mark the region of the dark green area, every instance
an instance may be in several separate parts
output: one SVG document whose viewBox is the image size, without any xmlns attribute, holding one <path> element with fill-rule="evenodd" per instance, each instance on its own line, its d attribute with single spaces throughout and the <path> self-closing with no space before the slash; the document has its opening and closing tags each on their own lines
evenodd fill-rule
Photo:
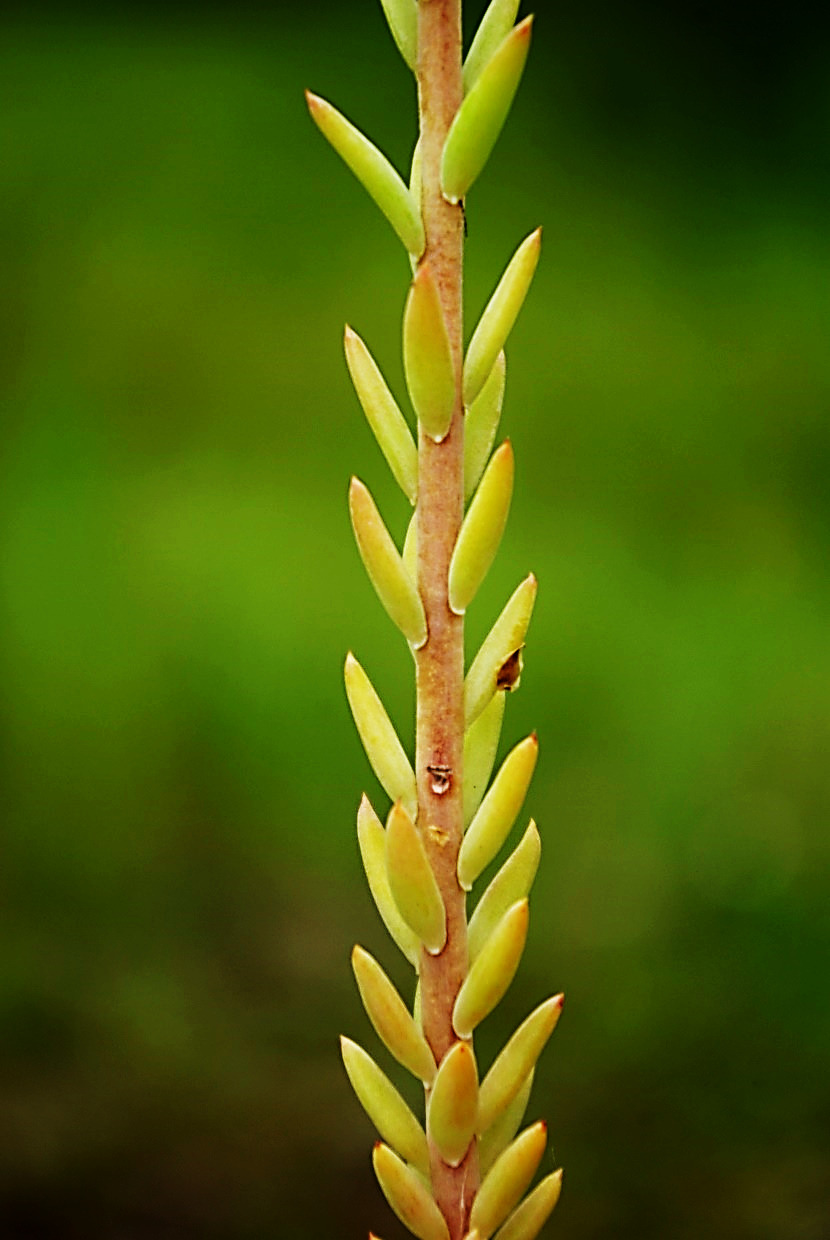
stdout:
<svg viewBox="0 0 830 1240">
<path fill-rule="evenodd" d="M 353 647 L 410 739 L 410 664 L 363 576 L 345 517 L 348 474 L 366 479 L 397 534 L 407 518 L 348 385 L 339 339 L 347 319 L 366 338 L 402 397 L 398 332 L 409 267 L 392 234 L 308 122 L 300 91 L 307 85 L 332 99 L 404 167 L 414 135 L 414 94 L 372 0 L 270 15 L 228 8 L 37 14 L 5 21 L 0 56 L 0 382 L 3 398 L 0 560 L 4 932 L 0 945 L 0 1231 L 11 1240 L 244 1240 L 402 1235 L 371 1180 L 370 1133 L 339 1067 L 336 1037 L 342 1030 L 375 1046 L 349 977 L 348 950 L 357 938 L 405 982 L 363 888 L 353 816 L 363 786 L 384 807 L 346 714 L 340 661 Z M 544 261 L 510 347 L 504 428 L 518 453 L 517 495 L 504 546 L 469 620 L 471 646 L 530 567 L 542 581 L 521 690 L 509 703 L 504 745 L 538 728 L 542 755 L 529 803 L 545 842 L 524 969 L 479 1036 L 483 1061 L 541 997 L 564 988 L 569 1005 L 538 1075 L 530 1116 L 546 1115 L 568 1185 L 551 1232 L 573 1240 L 824 1240 L 830 1232 L 830 1006 L 827 998 L 830 775 L 830 308 L 826 216 L 827 44 L 806 25 L 642 6 L 542 12 L 524 89 L 503 139 L 469 204 L 468 303 L 471 324 L 518 240 L 543 221 Z"/>
</svg>

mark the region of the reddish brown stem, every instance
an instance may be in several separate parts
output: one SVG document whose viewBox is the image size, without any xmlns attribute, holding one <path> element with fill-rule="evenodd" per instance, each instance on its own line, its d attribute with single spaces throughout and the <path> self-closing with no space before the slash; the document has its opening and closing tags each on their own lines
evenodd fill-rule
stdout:
<svg viewBox="0 0 830 1240">
<path fill-rule="evenodd" d="M 421 261 L 429 263 L 438 287 L 451 343 L 456 374 L 456 404 L 450 431 L 439 445 L 420 431 L 417 520 L 418 582 L 429 625 L 429 641 L 416 655 L 417 697 L 416 767 L 419 801 L 419 823 L 446 907 L 448 932 L 447 943 L 438 957 L 422 952 L 420 976 L 423 1028 L 438 1063 L 456 1039 L 452 1026 L 452 1007 L 468 966 L 465 895 L 456 878 L 457 857 L 463 833 L 463 794 L 462 771 L 464 724 L 463 695 L 464 659 L 464 619 L 451 613 L 448 601 L 448 568 L 463 516 L 463 409 L 461 390 L 463 351 L 463 208 L 445 203 L 440 190 L 440 160 L 446 135 L 462 99 L 461 0 L 420 0 L 418 75 L 422 171 L 422 206 L 427 245 Z M 451 1240 L 461 1240 L 467 1230 L 470 1206 L 478 1185 L 476 1142 L 458 1168 L 448 1166 L 434 1147 L 430 1151 L 433 1193 L 448 1224 Z"/>
</svg>

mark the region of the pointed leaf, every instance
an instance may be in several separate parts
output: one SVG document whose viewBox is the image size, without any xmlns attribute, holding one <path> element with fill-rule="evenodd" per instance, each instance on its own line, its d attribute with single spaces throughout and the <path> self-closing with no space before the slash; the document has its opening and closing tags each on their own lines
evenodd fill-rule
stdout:
<svg viewBox="0 0 830 1240">
<path fill-rule="evenodd" d="M 417 68 L 417 27 L 418 17 L 416 0 L 381 0 L 388 25 L 399 51 L 405 62 L 414 73 Z"/>
<path fill-rule="evenodd" d="M 520 0 L 492 0 L 480 23 L 464 62 L 463 71 L 463 82 L 465 93 L 469 91 L 488 62 L 512 29 L 520 6 Z"/>
<path fill-rule="evenodd" d="M 505 388 L 506 368 L 505 355 L 503 349 L 499 354 L 493 367 L 479 394 L 467 410 L 465 416 L 464 469 L 465 501 L 471 497 L 481 477 L 494 443 L 501 414 Z"/>
<path fill-rule="evenodd" d="M 430 1095 L 427 1110 L 427 1130 L 445 1162 L 454 1167 L 461 1163 L 475 1134 L 478 1108 L 478 1075 L 474 1052 L 469 1043 L 458 1041 L 449 1049 L 439 1066 Z"/>
<path fill-rule="evenodd" d="M 529 914 L 527 899 L 512 906 L 505 915 L 471 968 L 459 991 L 453 1010 L 452 1023 L 456 1034 L 461 1038 L 468 1038 L 475 1028 L 493 1009 L 504 995 L 515 975 L 526 941 Z"/>
<path fill-rule="evenodd" d="M 453 204 L 463 198 L 484 167 L 506 120 L 520 81 L 528 53 L 533 19 L 529 17 L 510 32 L 483 68 L 464 99 L 452 123 L 443 150 L 441 170 L 441 185 L 444 196 Z"/>
<path fill-rule="evenodd" d="M 420 1240 L 450 1240 L 446 1222 L 423 1180 L 385 1145 L 376 1143 L 373 1153 L 373 1165 L 380 1187 L 391 1208 L 403 1224 Z"/>
<path fill-rule="evenodd" d="M 458 880 L 463 889 L 469 891 L 477 878 L 499 851 L 513 826 L 523 803 L 534 771 L 538 753 L 538 741 L 534 733 L 515 746 L 507 756 L 468 829 L 462 842 L 458 862 Z"/>
<path fill-rule="evenodd" d="M 417 793 L 415 775 L 398 737 L 380 700 L 365 672 L 353 655 L 348 654 L 345 662 L 344 677 L 347 696 L 355 723 L 368 759 L 380 783 L 393 801 L 400 800 L 411 815 L 417 813 Z"/>
<path fill-rule="evenodd" d="M 409 252 L 418 257 L 425 247 L 425 236 L 419 207 L 401 177 L 378 148 L 331 104 L 313 93 L 306 91 L 306 99 L 310 114 L 321 131 L 380 208 Z"/>
<path fill-rule="evenodd" d="M 417 449 L 409 428 L 378 367 L 362 339 L 347 324 L 344 335 L 344 348 L 347 364 L 353 384 L 368 422 L 397 482 L 411 503 L 415 504 L 417 497 L 418 473 Z"/>
<path fill-rule="evenodd" d="M 535 1066 L 560 1017 L 565 997 L 560 994 L 539 1005 L 514 1033 L 492 1065 L 482 1084 L 480 1093 L 479 1132 L 483 1133 L 497 1122 L 521 1089 L 528 1074 Z"/>
<path fill-rule="evenodd" d="M 505 692 L 496 692 L 488 704 L 465 733 L 463 768 L 464 792 L 464 817 L 465 827 L 469 824 L 481 801 L 492 773 L 501 732 L 506 696 Z"/>
<path fill-rule="evenodd" d="M 437 287 L 429 263 L 423 262 L 413 278 L 404 312 L 403 333 L 404 368 L 407 386 L 413 407 L 426 433 L 436 441 L 442 440 L 448 432 L 456 404 L 456 382 L 449 336 Z"/>
<path fill-rule="evenodd" d="M 531 1069 L 516 1095 L 496 1121 L 480 1138 L 478 1143 L 480 1172 L 483 1177 L 496 1160 L 512 1141 L 520 1127 L 526 1111 L 532 1088 L 535 1072 Z"/>
<path fill-rule="evenodd" d="M 429 1176 L 429 1157 L 426 1136 L 423 1129 L 407 1104 L 374 1060 L 354 1041 L 341 1036 L 341 1052 L 345 1068 L 357 1098 L 381 1136 L 399 1155 L 425 1175 Z"/>
<path fill-rule="evenodd" d="M 357 825 L 358 841 L 363 864 L 371 894 L 385 927 L 400 950 L 414 966 L 418 967 L 421 945 L 419 938 L 404 921 L 396 904 L 389 885 L 386 866 L 386 833 L 368 799 L 364 793 L 358 810 Z"/>
<path fill-rule="evenodd" d="M 528 896 L 539 865 L 541 849 L 541 841 L 535 822 L 531 821 L 519 844 L 491 881 L 478 903 L 469 924 L 468 931 L 468 949 L 471 962 L 479 955 L 485 943 L 508 908 L 517 901 Z"/>
<path fill-rule="evenodd" d="M 440 953 L 446 941 L 446 914 L 440 891 L 420 835 L 412 820 L 400 803 L 396 803 L 389 815 L 386 832 L 386 862 L 389 885 L 398 908 L 405 921 L 432 954 Z"/>
<path fill-rule="evenodd" d="M 450 608 L 457 614 L 462 615 L 473 599 L 495 558 L 505 527 L 512 497 L 514 474 L 514 458 L 509 439 L 493 455 L 464 519 L 451 559 L 448 584 Z"/>
<path fill-rule="evenodd" d="M 512 329 L 524 301 L 537 266 L 541 248 L 541 229 L 537 229 L 522 242 L 508 264 L 478 323 L 468 347 L 464 362 L 463 383 L 464 404 L 469 406 L 480 394 Z"/>
<path fill-rule="evenodd" d="M 473 1203 L 470 1218 L 470 1226 L 478 1230 L 482 1240 L 487 1240 L 507 1217 L 525 1192 L 535 1173 L 544 1152 L 547 1138 L 547 1127 L 543 1120 L 524 1130 L 496 1161 L 484 1178 Z"/>
<path fill-rule="evenodd" d="M 365 1010 L 378 1035 L 392 1055 L 414 1075 L 427 1084 L 431 1083 L 435 1073 L 435 1064 L 429 1047 L 394 986 L 380 966 L 368 952 L 356 945 L 352 954 L 352 966 Z"/>
<path fill-rule="evenodd" d="M 497 1233 L 496 1240 L 535 1240 L 559 1200 L 562 1183 L 562 1172 L 560 1168 L 543 1179 L 521 1204 L 517 1207 Z"/>
<path fill-rule="evenodd" d="M 368 490 L 361 481 L 353 476 L 349 491 L 349 506 L 352 525 L 359 552 L 371 582 L 388 615 L 415 649 L 422 647 L 427 640 L 427 626 L 425 612 L 415 584 L 409 574 Z"/>
<path fill-rule="evenodd" d="M 521 655 L 537 592 L 537 580 L 531 573 L 516 589 L 485 639 L 466 675 L 464 688 L 465 704 L 465 727 L 470 727 L 498 689 L 510 691 L 518 687 L 521 669 Z"/>
</svg>

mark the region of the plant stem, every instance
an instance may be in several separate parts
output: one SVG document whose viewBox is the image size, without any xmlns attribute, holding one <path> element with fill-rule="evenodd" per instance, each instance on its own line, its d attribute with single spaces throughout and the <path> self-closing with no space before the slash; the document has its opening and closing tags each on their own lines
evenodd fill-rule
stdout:
<svg viewBox="0 0 830 1240">
<path fill-rule="evenodd" d="M 452 1006 L 468 968 L 465 894 L 457 884 L 456 863 L 463 834 L 464 618 L 451 613 L 448 601 L 448 568 L 463 516 L 463 408 L 461 390 L 463 351 L 462 269 L 463 265 L 463 208 L 445 203 L 440 188 L 440 162 L 445 138 L 462 98 L 461 55 L 461 0 L 420 0 L 418 77 L 422 170 L 422 209 L 427 243 L 421 262 L 428 262 L 438 287 L 450 339 L 456 375 L 456 404 L 448 436 L 438 445 L 421 430 L 419 444 L 419 490 L 417 512 L 418 584 L 429 627 L 428 643 L 416 654 L 417 702 L 416 768 L 419 803 L 419 824 L 447 911 L 447 943 L 438 957 L 422 952 L 420 975 L 423 1029 L 438 1063 L 457 1039 L 452 1027 Z M 476 1141 L 458 1168 L 448 1166 L 434 1147 L 430 1149 L 433 1194 L 448 1224 L 451 1240 L 461 1240 L 467 1230 L 470 1206 L 479 1184 Z"/>
</svg>

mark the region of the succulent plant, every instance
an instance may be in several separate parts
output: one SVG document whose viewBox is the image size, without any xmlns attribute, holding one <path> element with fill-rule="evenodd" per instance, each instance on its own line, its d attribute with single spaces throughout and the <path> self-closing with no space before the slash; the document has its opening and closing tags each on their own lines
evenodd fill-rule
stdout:
<svg viewBox="0 0 830 1240">
<path fill-rule="evenodd" d="M 367 1017 L 393 1058 L 425 1086 L 425 1120 L 422 1124 L 371 1055 L 349 1038 L 341 1039 L 343 1061 L 356 1095 L 380 1134 L 372 1159 L 378 1182 L 393 1211 L 419 1240 L 534 1240 L 560 1196 L 561 1171 L 550 1172 L 525 1196 L 544 1155 L 547 1129 L 542 1121 L 521 1129 L 536 1064 L 562 1010 L 562 995 L 547 999 L 526 1018 L 482 1077 L 472 1043 L 475 1029 L 502 999 L 518 968 L 528 932 L 529 894 L 539 862 L 540 834 L 532 821 L 478 900 L 468 924 L 466 897 L 508 842 L 529 788 L 539 748 L 535 733 L 513 746 L 492 780 L 507 694 L 519 685 L 524 643 L 537 593 L 532 574 L 518 586 L 465 671 L 464 618 L 498 551 L 512 498 L 515 459 L 509 440 L 493 451 L 505 388 L 505 344 L 530 286 L 540 253 L 541 229 L 524 239 L 507 266 L 465 349 L 462 337 L 462 272 L 466 197 L 490 156 L 516 93 L 528 53 L 533 18 L 516 23 L 519 0 L 491 0 L 467 54 L 462 58 L 461 0 L 380 0 L 393 38 L 417 80 L 420 129 L 408 182 L 358 129 L 329 103 L 309 92 L 307 103 L 315 123 L 381 209 L 410 256 L 412 274 L 403 314 L 402 342 L 406 389 L 417 423 L 417 439 L 364 341 L 347 326 L 344 343 L 347 366 L 364 413 L 394 476 L 415 511 L 400 551 L 365 484 L 353 477 L 349 491 L 350 516 L 360 555 L 380 602 L 413 651 L 416 682 L 416 753 L 412 762 L 366 672 L 350 653 L 344 666 L 347 698 L 368 759 L 391 804 L 385 827 L 364 794 L 357 814 L 358 843 L 372 896 L 392 940 L 414 968 L 413 993 L 403 998 L 378 962 L 358 945 L 351 958 Z"/>
</svg>

